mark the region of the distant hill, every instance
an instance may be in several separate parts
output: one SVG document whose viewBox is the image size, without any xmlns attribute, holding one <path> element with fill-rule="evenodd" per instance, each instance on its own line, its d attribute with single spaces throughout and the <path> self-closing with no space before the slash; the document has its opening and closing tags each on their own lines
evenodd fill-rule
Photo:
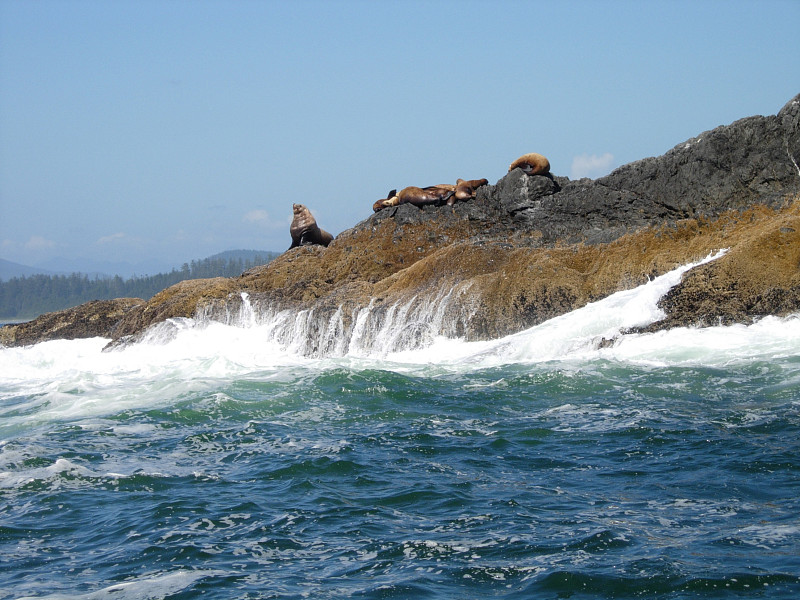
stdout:
<svg viewBox="0 0 800 600">
<path fill-rule="evenodd" d="M 94 277 L 112 277 L 118 275 L 127 278 L 158 273 L 168 271 L 173 268 L 173 264 L 154 259 L 133 263 L 125 261 L 118 261 L 83 258 L 69 258 L 58 255 L 36 265 L 42 269 L 57 273 L 82 273 Z"/>
<path fill-rule="evenodd" d="M 125 263 L 93 262 L 89 269 L 75 268 L 71 266 L 75 261 L 70 262 L 63 259 L 55 259 L 51 261 L 53 268 L 42 268 L 25 265 L 0 258 L 0 281 L 6 281 L 15 277 L 27 277 L 35 275 L 67 275 L 71 273 L 79 273 L 88 275 L 90 279 L 99 278 L 112 278 L 118 275 L 125 279 L 138 277 L 135 273 L 147 273 L 140 264 L 138 272 L 132 265 Z M 281 253 L 277 252 L 259 250 L 238 249 L 224 251 L 194 262 L 202 260 L 215 260 L 257 262 L 264 258 L 266 263 Z M 173 270 L 180 269 L 180 265 L 173 265 Z"/>
<path fill-rule="evenodd" d="M 220 259 L 228 261 L 229 260 L 247 260 L 251 261 L 260 256 L 263 257 L 267 257 L 271 260 L 282 254 L 279 252 L 253 250 L 246 250 L 240 249 L 238 250 L 230 250 L 218 253 L 208 257 L 209 260 Z"/>
<path fill-rule="evenodd" d="M 22 270 L 7 271 L 14 274 L 4 281 L 0 281 L 0 320 L 7 321 L 34 318 L 41 314 L 69 308 L 89 301 L 129 297 L 148 299 L 162 290 L 183 280 L 219 277 L 236 277 L 246 270 L 269 262 L 281 254 L 276 252 L 248 250 L 230 250 L 199 260 L 193 260 L 173 269 L 168 273 L 124 279 L 118 275 L 113 277 L 73 273 L 69 275 L 44 273 L 40 270 L 6 261 L 2 262 L 22 268 Z"/>
<path fill-rule="evenodd" d="M 35 275 L 56 275 L 57 272 L 37 268 L 24 265 L 3 259 L 0 259 L 0 281 L 8 280 L 14 277 L 25 277 Z"/>
<path fill-rule="evenodd" d="M 39 270 L 53 274 L 86 273 L 90 278 L 101 277 L 113 277 L 118 275 L 124 279 L 154 275 L 176 269 L 180 269 L 181 265 L 152 259 L 136 262 L 102 260 L 85 258 L 81 259 L 70 259 L 63 257 L 55 257 L 39 265 Z M 234 249 L 219 253 L 209 257 L 209 260 L 222 259 L 226 261 L 231 260 L 237 260 L 251 261 L 256 256 L 268 256 L 275 253 L 260 250 Z"/>
</svg>

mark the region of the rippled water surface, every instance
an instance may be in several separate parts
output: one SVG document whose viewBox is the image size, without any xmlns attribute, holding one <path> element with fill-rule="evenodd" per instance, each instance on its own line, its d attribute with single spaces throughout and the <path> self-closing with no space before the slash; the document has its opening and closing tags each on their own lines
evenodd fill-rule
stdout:
<svg viewBox="0 0 800 600">
<path fill-rule="evenodd" d="M 45 343 L 27 349 L 0 349 L 0 598 L 642 598 L 795 598 L 800 594 L 800 318 L 768 319 L 755 325 L 626 337 L 610 348 L 599 349 L 576 332 L 578 316 L 491 344 L 473 345 L 443 339 L 427 350 L 387 357 L 310 359 L 293 356 L 260 341 L 258 330 L 227 327 L 189 328 L 174 341 L 103 353 L 104 340 Z"/>
</svg>

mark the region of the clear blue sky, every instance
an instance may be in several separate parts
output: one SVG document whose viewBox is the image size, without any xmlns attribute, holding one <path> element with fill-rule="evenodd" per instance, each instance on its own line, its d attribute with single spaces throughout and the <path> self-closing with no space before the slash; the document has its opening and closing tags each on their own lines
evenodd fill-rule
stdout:
<svg viewBox="0 0 800 600">
<path fill-rule="evenodd" d="M 547 155 L 556 175 L 597 177 L 626 162 L 659 154 L 703 131 L 753 114 L 773 114 L 800 90 L 800 0 L 622 2 L 396 1 L 76 1 L 0 0 L 0 258 L 31 265 L 45 265 L 56 256 L 77 261 L 120 261 L 169 267 L 231 248 L 282 250 L 288 248 L 292 202 L 307 204 L 323 228 L 337 234 L 369 216 L 373 202 L 392 188 L 455 182 L 457 177 L 500 179 L 513 159 L 531 150 Z"/>
</svg>

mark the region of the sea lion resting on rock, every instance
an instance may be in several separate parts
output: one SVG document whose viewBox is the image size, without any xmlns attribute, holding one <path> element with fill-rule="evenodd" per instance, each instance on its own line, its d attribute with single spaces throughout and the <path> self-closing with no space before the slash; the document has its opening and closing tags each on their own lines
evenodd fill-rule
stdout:
<svg viewBox="0 0 800 600">
<path fill-rule="evenodd" d="M 399 194 L 394 189 L 389 193 L 386 199 L 379 200 L 372 205 L 375 212 L 387 207 L 394 206 L 407 202 L 419 206 L 426 204 L 436 204 L 442 202 L 446 202 L 448 206 L 452 206 L 456 200 L 467 200 L 475 197 L 477 188 L 488 183 L 487 179 L 468 180 L 458 179 L 456 185 L 442 184 L 421 188 L 411 186 L 403 189 Z"/>
<path fill-rule="evenodd" d="M 315 244 L 322 245 L 327 247 L 333 239 L 332 235 L 326 231 L 319 228 L 312 214 L 304 205 L 295 203 L 293 206 L 293 218 L 290 228 L 290 234 L 292 239 L 292 243 L 289 249 L 302 245 L 308 245 Z"/>
<path fill-rule="evenodd" d="M 423 188 L 412 186 L 404 188 L 398 193 L 394 189 L 389 193 L 386 199 L 376 201 L 373 206 L 375 213 L 384 208 L 395 206 L 405 203 L 409 203 L 418 206 L 448 201 L 454 196 L 455 192 L 456 186 L 447 184 L 440 184 Z"/>
<path fill-rule="evenodd" d="M 488 180 L 484 178 L 485 179 L 473 180 L 468 180 L 458 179 L 455 188 L 455 196 L 448 201 L 448 205 L 452 205 L 455 200 L 466 200 L 474 198 L 478 187 L 488 184 Z"/>
<path fill-rule="evenodd" d="M 528 175 L 544 175 L 550 172 L 550 164 L 547 158 L 540 154 L 536 153 L 529 153 L 520 157 L 510 164 L 509 172 L 516 168 L 520 168 Z"/>
</svg>

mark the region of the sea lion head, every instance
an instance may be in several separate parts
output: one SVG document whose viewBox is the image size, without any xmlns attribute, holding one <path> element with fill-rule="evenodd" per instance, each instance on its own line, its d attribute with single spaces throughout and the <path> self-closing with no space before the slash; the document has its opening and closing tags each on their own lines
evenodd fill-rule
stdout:
<svg viewBox="0 0 800 600">
<path fill-rule="evenodd" d="M 292 240 L 292 244 L 290 249 L 300 245 L 315 244 L 319 244 L 327 247 L 333 239 L 332 235 L 318 226 L 315 219 L 309 209 L 303 204 L 293 203 L 293 219 L 290 226 L 290 233 Z"/>
<path fill-rule="evenodd" d="M 392 189 L 387 195 L 386 199 L 381 199 L 377 201 L 373 204 L 373 211 L 378 212 L 384 208 L 395 206 L 399 203 L 399 198 L 396 189 Z"/>
<path fill-rule="evenodd" d="M 306 206 L 302 204 L 294 203 L 293 206 L 293 219 L 289 229 L 293 237 L 298 236 L 303 232 L 311 228 L 316 227 L 316 222 L 313 216 Z"/>
</svg>

